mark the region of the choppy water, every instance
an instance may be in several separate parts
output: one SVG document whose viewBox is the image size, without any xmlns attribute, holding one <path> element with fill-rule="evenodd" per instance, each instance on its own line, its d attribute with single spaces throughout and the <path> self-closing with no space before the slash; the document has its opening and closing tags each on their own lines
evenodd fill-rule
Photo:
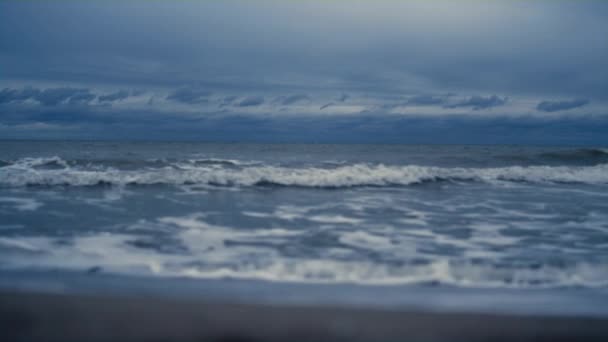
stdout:
<svg viewBox="0 0 608 342">
<path fill-rule="evenodd" d="M 176 143 L 53 142 L 0 142 L 0 270 L 76 270 L 163 277 L 236 278 L 304 283 L 385 284 L 527 289 L 584 288 L 608 288 L 608 149 L 594 148 L 356 145 L 278 145 Z"/>
</svg>

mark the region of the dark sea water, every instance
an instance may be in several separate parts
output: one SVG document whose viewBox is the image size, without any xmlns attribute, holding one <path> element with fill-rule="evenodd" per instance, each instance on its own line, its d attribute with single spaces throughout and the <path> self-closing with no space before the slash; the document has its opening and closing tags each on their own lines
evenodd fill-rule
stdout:
<svg viewBox="0 0 608 342">
<path fill-rule="evenodd" d="M 337 145 L 84 142 L 4 142 L 0 144 L 0 284 L 38 275 L 71 274 L 76 278 L 100 277 L 145 279 L 146 285 L 207 283 L 207 291 L 215 287 L 230 288 L 231 294 L 255 293 L 266 299 L 271 293 L 297 292 L 303 300 L 326 300 L 329 292 L 344 301 L 395 302 L 413 293 L 421 294 L 418 304 L 441 300 L 444 306 L 476 293 L 478 304 L 504 294 L 515 307 L 527 301 L 512 298 L 561 298 L 561 312 L 578 303 L 579 310 L 596 311 L 608 305 L 608 148 L 586 148 L 467 146 Z M 460 300 L 460 309 L 476 304 Z"/>
</svg>

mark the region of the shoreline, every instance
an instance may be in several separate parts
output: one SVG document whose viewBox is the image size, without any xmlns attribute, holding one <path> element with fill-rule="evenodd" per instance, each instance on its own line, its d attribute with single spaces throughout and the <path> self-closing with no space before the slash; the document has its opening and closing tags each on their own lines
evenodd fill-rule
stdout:
<svg viewBox="0 0 608 342">
<path fill-rule="evenodd" d="M 11 341 L 210 341 L 402 341 L 569 341 L 573 340 L 608 341 L 608 318 L 573 316 L 567 316 L 458 313 L 436 312 L 420 310 L 391 310 L 330 306 L 247 304 L 235 302 L 197 299 L 145 297 L 134 295 L 58 294 L 0 289 L 0 329 L 4 340 Z"/>
</svg>

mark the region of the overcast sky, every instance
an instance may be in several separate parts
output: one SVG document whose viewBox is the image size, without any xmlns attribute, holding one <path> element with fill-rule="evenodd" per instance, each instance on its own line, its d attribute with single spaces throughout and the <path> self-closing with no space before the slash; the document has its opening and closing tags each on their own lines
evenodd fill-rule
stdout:
<svg viewBox="0 0 608 342">
<path fill-rule="evenodd" d="M 461 143 L 608 144 L 608 1 L 509 1 L 346 1 L 88 1 L 0 1 L 0 138 L 159 139 L 182 139 L 242 141 Z"/>
</svg>

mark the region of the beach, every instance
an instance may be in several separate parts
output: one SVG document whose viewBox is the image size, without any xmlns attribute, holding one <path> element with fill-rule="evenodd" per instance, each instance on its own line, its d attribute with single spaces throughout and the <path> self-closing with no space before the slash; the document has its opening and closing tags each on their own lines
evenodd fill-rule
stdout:
<svg viewBox="0 0 608 342">
<path fill-rule="evenodd" d="M 140 297 L 68 295 L 2 291 L 0 295 L 0 324 L 5 339 L 12 341 L 285 341 L 544 341 L 605 341 L 608 336 L 608 320 L 604 318 L 495 315 L 484 314 L 373 310 L 357 308 L 254 305 L 249 304 L 208 302 L 197 300 L 173 300 Z"/>
</svg>

